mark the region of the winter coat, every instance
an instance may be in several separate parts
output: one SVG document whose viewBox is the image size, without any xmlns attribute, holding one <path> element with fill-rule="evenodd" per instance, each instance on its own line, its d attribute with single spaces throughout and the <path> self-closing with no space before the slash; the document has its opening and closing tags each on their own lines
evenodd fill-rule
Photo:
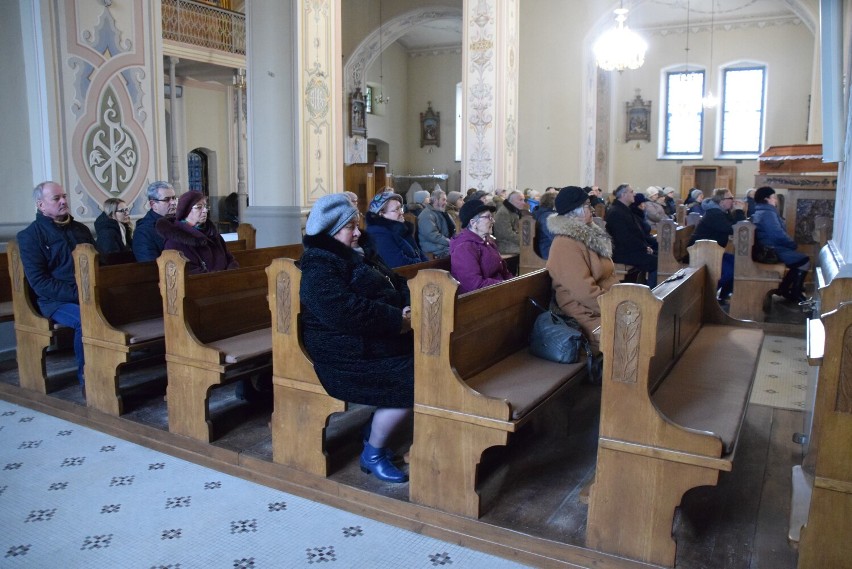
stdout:
<svg viewBox="0 0 852 569">
<path fill-rule="evenodd" d="M 132 246 L 134 255 L 138 262 L 142 262 L 153 261 L 157 259 L 164 248 L 164 238 L 156 231 L 156 223 L 164 217 L 157 213 L 153 210 L 149 210 L 146 215 L 137 221 L 133 238 Z"/>
<path fill-rule="evenodd" d="M 649 200 L 645 204 L 645 209 L 644 213 L 646 221 L 650 224 L 651 228 L 655 229 L 658 222 L 668 217 L 662 204 Z"/>
<path fill-rule="evenodd" d="M 449 203 L 448 203 L 446 207 L 445 212 L 450 218 L 452 220 L 454 229 L 453 236 L 462 230 L 460 223 L 459 214 L 459 210 L 460 209 Z"/>
<path fill-rule="evenodd" d="M 493 231 L 500 253 L 510 255 L 520 253 L 520 222 L 521 212 L 516 208 L 506 199 L 502 205 L 498 208 L 494 215 L 494 220 Z"/>
<path fill-rule="evenodd" d="M 108 255 L 112 253 L 119 253 L 132 251 L 132 232 L 129 226 L 120 223 L 116 220 L 107 216 L 103 211 L 95 221 L 94 225 L 96 232 L 96 248 L 101 255 Z M 123 242 L 121 235 L 122 231 L 125 237 Z"/>
<path fill-rule="evenodd" d="M 797 245 L 794 240 L 787 235 L 780 216 L 776 208 L 770 204 L 758 203 L 755 207 L 755 212 L 751 219 L 755 226 L 755 241 L 765 246 L 774 248 L 780 260 L 789 267 L 796 267 L 809 257 L 804 254 L 796 251 Z"/>
<path fill-rule="evenodd" d="M 206 222 L 198 228 L 191 226 L 172 217 L 163 217 L 156 223 L 157 232 L 164 238 L 164 249 L 180 251 L 188 260 L 186 269 L 189 274 L 195 274 L 219 271 L 239 267 L 238 263 L 227 249 L 224 241 L 212 223 Z"/>
<path fill-rule="evenodd" d="M 465 229 L 450 240 L 451 275 L 459 282 L 459 293 L 468 292 L 502 282 L 513 277 L 502 258 L 494 240 L 490 235 L 483 239 L 469 229 Z"/>
<path fill-rule="evenodd" d="M 314 364 L 319 380 L 331 396 L 349 402 L 382 407 L 408 408 L 413 406 L 413 333 L 400 334 L 403 324 L 402 308 L 410 305 L 410 295 L 406 282 L 375 258 L 364 255 L 324 234 L 303 237 L 305 249 L 300 262 L 302 274 L 300 292 L 303 343 Z"/>
<path fill-rule="evenodd" d="M 369 211 L 366 215 L 366 231 L 370 236 L 379 255 L 388 267 L 393 268 L 426 261 L 426 257 L 420 252 L 415 242 L 412 227 L 408 222 L 400 222 L 387 219 Z"/>
<path fill-rule="evenodd" d="M 706 207 L 705 214 L 695 229 L 688 243 L 689 247 L 697 241 L 703 239 L 714 240 L 723 248 L 727 246 L 730 237 L 733 233 L 733 224 L 746 218 L 743 211 L 737 209 L 731 210 L 730 214 L 726 212 L 713 200 L 708 200 L 714 205 Z"/>
<path fill-rule="evenodd" d="M 404 205 L 405 213 L 410 213 L 417 217 L 426 207 L 421 203 L 411 203 Z"/>
<path fill-rule="evenodd" d="M 595 352 L 599 352 L 599 339 L 593 332 L 601 324 L 601 313 L 597 298 L 619 281 L 614 275 L 614 265 L 612 259 L 612 240 L 606 231 L 593 223 L 587 225 L 579 218 L 556 215 L 548 218 L 547 224 L 554 237 L 546 265 L 552 281 L 554 300 L 561 311 L 577 320 Z"/>
<path fill-rule="evenodd" d="M 613 248 L 612 260 L 616 263 L 643 266 L 652 261 L 646 249 L 650 245 L 646 242 L 644 232 L 641 223 L 627 206 L 616 199 L 607 211 L 606 220 L 606 229 L 612 238 Z"/>
<path fill-rule="evenodd" d="M 65 225 L 60 225 L 37 211 L 35 221 L 17 234 L 17 239 L 25 275 L 30 286 L 37 296 L 37 301 L 41 314 L 49 319 L 62 304 L 79 304 L 72 253 L 74 248 L 81 243 L 95 244 L 90 231 L 85 225 L 76 221 L 69 215 L 70 221 Z"/>
<path fill-rule="evenodd" d="M 434 209 L 431 205 L 427 205 L 424 209 L 418 216 L 417 222 L 418 226 L 418 241 L 424 253 L 430 253 L 437 257 L 444 257 L 448 255 L 449 251 L 449 240 L 452 235 L 447 219 L 442 212 Z"/>
<path fill-rule="evenodd" d="M 537 254 L 542 258 L 546 260 L 548 258 L 549 252 L 553 238 L 553 236 L 548 227 L 546 221 L 549 217 L 556 214 L 555 210 L 551 208 L 545 208 L 539 207 L 533 214 L 535 221 L 536 230 L 534 247 Z"/>
</svg>

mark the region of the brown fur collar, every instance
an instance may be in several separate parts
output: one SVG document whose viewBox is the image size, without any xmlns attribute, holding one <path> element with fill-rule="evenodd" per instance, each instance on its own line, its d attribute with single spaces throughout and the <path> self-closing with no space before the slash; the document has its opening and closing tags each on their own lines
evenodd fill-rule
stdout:
<svg viewBox="0 0 852 569">
<path fill-rule="evenodd" d="M 608 233 L 594 223 L 586 224 L 579 218 L 560 215 L 552 215 L 547 218 L 547 227 L 555 237 L 561 235 L 575 240 L 583 244 L 599 255 L 608 258 L 612 258 L 612 240 Z"/>
</svg>

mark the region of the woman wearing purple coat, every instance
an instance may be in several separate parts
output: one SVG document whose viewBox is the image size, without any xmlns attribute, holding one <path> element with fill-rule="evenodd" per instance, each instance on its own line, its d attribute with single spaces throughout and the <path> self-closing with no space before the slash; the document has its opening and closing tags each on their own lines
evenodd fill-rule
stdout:
<svg viewBox="0 0 852 569">
<path fill-rule="evenodd" d="M 201 192 L 189 191 L 179 197 L 175 218 L 165 217 L 158 220 L 155 227 L 158 233 L 165 239 L 164 248 L 180 251 L 188 260 L 187 271 L 191 274 L 211 272 L 235 268 L 240 266 L 227 249 L 224 241 L 213 224 L 207 220 L 209 208 L 206 196 Z"/>
<path fill-rule="evenodd" d="M 451 239 L 449 248 L 451 264 L 451 275 L 460 282 L 459 293 L 465 293 L 513 278 L 501 256 L 491 232 L 494 223 L 493 212 L 497 209 L 478 200 L 473 200 L 464 204 L 459 213 L 459 220 L 464 229 Z"/>
</svg>

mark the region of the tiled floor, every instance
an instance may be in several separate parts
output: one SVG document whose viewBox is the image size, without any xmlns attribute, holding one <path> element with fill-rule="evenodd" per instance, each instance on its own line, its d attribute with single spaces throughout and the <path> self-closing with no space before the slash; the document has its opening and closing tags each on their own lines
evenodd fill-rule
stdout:
<svg viewBox="0 0 852 569">
<path fill-rule="evenodd" d="M 767 335 L 761 352 L 752 393 L 751 403 L 792 410 L 804 410 L 809 369 L 805 351 L 805 339 Z"/>
<path fill-rule="evenodd" d="M 0 567 L 129 568 L 296 568 L 328 563 L 347 568 L 419 567 L 500 568 L 521 567 L 515 563 L 410 532 L 208 469 L 6 401 L 0 401 L 0 542 Z"/>
</svg>

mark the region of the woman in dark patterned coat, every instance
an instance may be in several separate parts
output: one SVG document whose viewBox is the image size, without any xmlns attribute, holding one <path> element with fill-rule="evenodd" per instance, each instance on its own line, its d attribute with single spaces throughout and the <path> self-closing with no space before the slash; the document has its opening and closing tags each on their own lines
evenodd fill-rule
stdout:
<svg viewBox="0 0 852 569">
<path fill-rule="evenodd" d="M 392 453 L 386 445 L 395 431 L 410 418 L 413 401 L 413 337 L 410 326 L 410 294 L 405 280 L 394 273 L 369 248 L 366 253 L 359 243 L 358 212 L 342 193 L 321 197 L 313 207 L 308 219 L 304 241 L 305 251 L 300 262 L 302 274 L 300 297 L 302 305 L 302 340 L 322 384 L 330 395 L 341 400 L 379 407 L 373 417 L 360 459 L 361 469 L 387 482 L 406 482 L 408 476 L 391 463 Z"/>
<path fill-rule="evenodd" d="M 165 239 L 164 248 L 179 251 L 188 259 L 187 268 L 188 273 L 193 274 L 212 272 L 235 268 L 240 266 L 227 249 L 224 241 L 213 224 L 207 220 L 209 209 L 206 196 L 202 192 L 190 191 L 180 196 L 174 218 L 164 217 L 158 220 L 155 227 L 158 233 Z"/>
</svg>

